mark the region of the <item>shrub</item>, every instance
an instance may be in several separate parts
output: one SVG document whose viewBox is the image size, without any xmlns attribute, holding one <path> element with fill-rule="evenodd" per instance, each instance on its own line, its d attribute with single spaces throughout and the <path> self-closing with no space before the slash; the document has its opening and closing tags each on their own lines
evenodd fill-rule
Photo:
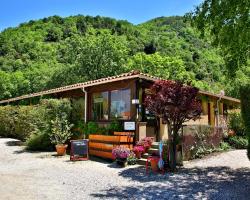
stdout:
<svg viewBox="0 0 250 200">
<path fill-rule="evenodd" d="M 71 121 L 74 125 L 75 124 L 81 125 L 84 124 L 85 110 L 85 101 L 83 97 L 79 98 L 75 98 L 71 100 L 72 113 L 71 114 Z"/>
<path fill-rule="evenodd" d="M 97 123 L 95 122 L 89 122 L 85 125 L 84 132 L 86 138 L 87 138 L 89 134 L 98 134 L 98 132 L 99 128 Z"/>
<path fill-rule="evenodd" d="M 27 149 L 29 150 L 36 151 L 40 151 L 47 150 L 49 151 L 53 149 L 53 147 L 50 141 L 49 135 L 45 133 L 33 133 L 27 140 L 25 144 L 27 145 Z"/>
<path fill-rule="evenodd" d="M 244 123 L 242 118 L 241 113 L 237 112 L 231 112 L 233 113 L 229 113 L 229 123 L 228 128 L 234 130 L 236 134 L 237 135 L 241 136 L 245 135 L 245 128 Z"/>
<path fill-rule="evenodd" d="M 42 101 L 38 105 L 32 106 L 0 106 L 0 136 L 14 138 L 19 139 L 23 141 L 27 140 L 27 144 L 29 144 L 34 151 L 36 146 L 32 146 L 32 142 L 34 143 L 44 136 L 39 133 L 43 133 L 48 135 L 51 131 L 51 120 L 53 120 L 58 116 L 65 116 L 68 120 L 71 112 L 71 108 L 70 101 L 66 99 L 61 100 L 53 99 L 40 100 Z M 41 146 L 37 148 L 41 151 Z M 45 146 L 44 150 L 48 149 Z M 46 144 L 44 143 L 42 146 Z"/>
<path fill-rule="evenodd" d="M 19 139 L 24 142 L 37 128 L 37 126 L 42 126 L 40 121 L 41 119 L 40 115 L 39 110 L 37 107 L 27 106 L 2 106 L 4 107 L 0 107 L 0 132 L 1 136 L 5 137 L 9 137 Z"/>
<path fill-rule="evenodd" d="M 228 143 L 233 147 L 237 149 L 246 149 L 248 145 L 248 142 L 247 138 L 239 136 L 233 136 L 228 139 Z"/>
<path fill-rule="evenodd" d="M 231 148 L 229 144 L 230 143 L 225 142 L 221 142 L 220 145 L 220 149 L 223 151 L 229 150 Z"/>
<path fill-rule="evenodd" d="M 15 121 L 17 113 L 14 108 L 15 107 L 9 106 L 3 106 L 1 107 L 0 108 L 0 136 L 5 137 L 13 137 L 15 138 L 14 134 L 15 132 Z"/>
<path fill-rule="evenodd" d="M 122 127 L 121 123 L 120 123 L 116 120 L 112 121 L 108 126 L 107 129 L 110 134 L 114 134 L 112 133 L 115 132 L 123 131 L 123 127 Z"/>
<path fill-rule="evenodd" d="M 240 90 L 241 108 L 242 116 L 244 123 L 244 124 L 246 128 L 246 134 L 248 138 L 248 157 L 250 160 L 250 85 L 244 85 L 246 86 L 241 86 Z"/>
<path fill-rule="evenodd" d="M 192 159 L 193 158 L 199 158 L 203 157 L 203 156 L 213 152 L 216 151 L 216 150 L 213 145 L 214 144 L 209 143 L 209 139 L 212 131 L 212 127 L 208 126 L 199 125 L 197 126 L 192 126 L 191 129 L 194 135 L 194 145 L 190 148 L 192 156 L 191 154 Z"/>
<path fill-rule="evenodd" d="M 196 149 L 195 150 L 192 154 L 192 158 L 201 158 L 208 154 L 212 153 L 213 152 L 217 151 L 217 149 L 210 147 L 205 147 L 201 146 Z"/>
<path fill-rule="evenodd" d="M 55 99 L 42 99 L 39 105 L 42 107 L 46 110 L 46 117 L 48 121 L 50 121 L 54 119 L 58 116 L 60 117 L 66 115 L 68 119 L 68 121 L 71 115 L 72 108 L 71 103 L 69 99 L 59 99 L 61 100 Z"/>
<path fill-rule="evenodd" d="M 51 121 L 52 127 L 52 132 L 49 133 L 49 136 L 52 144 L 65 144 L 65 143 L 72 135 L 71 131 L 70 131 L 73 125 L 69 123 L 66 116 L 62 116 L 60 117 L 58 116 L 55 118 L 56 119 Z"/>
</svg>

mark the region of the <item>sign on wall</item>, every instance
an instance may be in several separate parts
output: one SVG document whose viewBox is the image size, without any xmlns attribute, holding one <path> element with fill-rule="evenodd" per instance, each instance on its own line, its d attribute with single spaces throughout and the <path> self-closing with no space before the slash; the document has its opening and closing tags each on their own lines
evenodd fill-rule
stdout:
<svg viewBox="0 0 250 200">
<path fill-rule="evenodd" d="M 132 104 L 136 104 L 134 105 L 139 104 L 139 99 L 132 99 Z"/>
<path fill-rule="evenodd" d="M 130 131 L 134 131 L 135 129 L 135 122 L 124 122 L 124 130 Z"/>
</svg>

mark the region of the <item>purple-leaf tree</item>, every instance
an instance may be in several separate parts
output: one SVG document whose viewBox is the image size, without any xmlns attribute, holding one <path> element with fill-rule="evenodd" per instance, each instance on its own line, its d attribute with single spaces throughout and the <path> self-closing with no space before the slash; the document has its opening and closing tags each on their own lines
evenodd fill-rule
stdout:
<svg viewBox="0 0 250 200">
<path fill-rule="evenodd" d="M 179 135 L 178 136 L 179 131 L 184 123 L 190 120 L 195 120 L 199 118 L 202 111 L 201 105 L 199 100 L 197 99 L 198 89 L 189 85 L 182 84 L 184 83 L 167 80 L 160 80 L 162 81 L 157 81 L 153 84 L 145 98 L 145 105 L 148 110 L 157 117 L 162 119 L 168 126 L 168 130 L 169 138 L 171 143 L 170 148 L 170 166 L 172 170 L 176 170 L 176 148 L 177 142 Z"/>
</svg>

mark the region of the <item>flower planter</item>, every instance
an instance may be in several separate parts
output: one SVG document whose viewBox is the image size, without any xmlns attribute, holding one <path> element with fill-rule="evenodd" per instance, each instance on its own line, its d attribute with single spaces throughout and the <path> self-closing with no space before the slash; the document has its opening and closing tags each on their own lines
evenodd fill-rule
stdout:
<svg viewBox="0 0 250 200">
<path fill-rule="evenodd" d="M 145 148 L 143 149 L 145 149 L 144 152 L 145 154 L 150 148 L 151 147 L 147 145 L 143 147 Z"/>
<path fill-rule="evenodd" d="M 135 154 L 137 159 L 140 159 L 142 154 L 142 152 L 140 152 L 136 151 Z"/>
<path fill-rule="evenodd" d="M 62 156 L 66 154 L 66 150 L 68 146 L 69 145 L 59 144 L 57 145 L 56 146 L 57 155 L 59 156 Z"/>
<path fill-rule="evenodd" d="M 122 167 L 126 167 L 127 165 L 127 158 L 117 158 L 116 161 L 117 165 L 121 166 Z"/>
</svg>

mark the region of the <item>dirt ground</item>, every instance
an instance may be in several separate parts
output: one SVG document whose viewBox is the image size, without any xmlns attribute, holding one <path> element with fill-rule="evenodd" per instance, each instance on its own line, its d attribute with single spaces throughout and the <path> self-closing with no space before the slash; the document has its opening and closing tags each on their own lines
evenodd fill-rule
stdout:
<svg viewBox="0 0 250 200">
<path fill-rule="evenodd" d="M 29 152 L 25 151 L 23 146 L 19 146 L 18 140 L 0 138 L 0 200 L 38 200 L 91 199 L 219 199 L 249 199 L 250 191 L 250 163 L 246 155 L 246 150 L 236 150 L 222 153 L 202 159 L 188 162 L 176 173 L 155 174 L 145 175 L 145 168 L 138 165 L 124 168 L 117 168 L 116 163 L 111 163 L 100 160 L 96 160 L 73 162 L 69 162 L 69 156 L 61 157 L 56 157 L 52 152 Z"/>
</svg>

